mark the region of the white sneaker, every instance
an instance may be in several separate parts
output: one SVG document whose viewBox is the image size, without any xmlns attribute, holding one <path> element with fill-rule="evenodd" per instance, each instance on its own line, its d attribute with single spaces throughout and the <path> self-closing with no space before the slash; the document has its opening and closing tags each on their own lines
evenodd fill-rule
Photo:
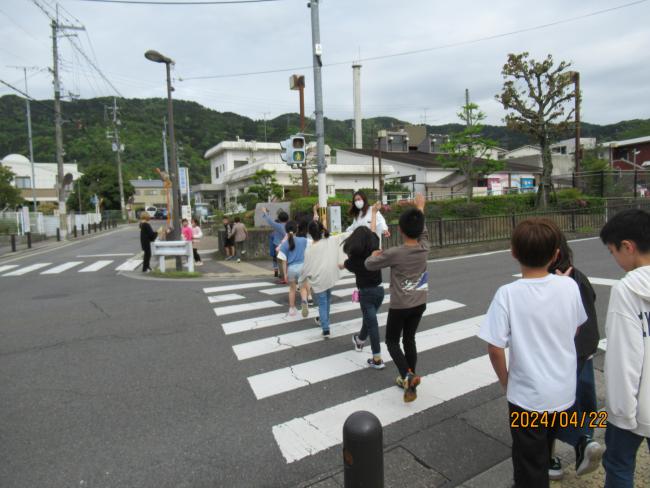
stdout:
<svg viewBox="0 0 650 488">
<path fill-rule="evenodd" d="M 291 317 L 295 317 L 297 314 L 297 309 L 295 307 L 291 307 L 288 312 L 287 316 Z"/>
<path fill-rule="evenodd" d="M 241 259 L 238 258 L 237 261 L 237 263 L 241 263 Z"/>
</svg>

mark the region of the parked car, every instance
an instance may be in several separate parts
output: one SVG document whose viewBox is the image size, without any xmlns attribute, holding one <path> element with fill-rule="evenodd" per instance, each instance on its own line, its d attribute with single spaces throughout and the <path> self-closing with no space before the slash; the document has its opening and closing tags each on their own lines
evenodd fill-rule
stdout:
<svg viewBox="0 0 650 488">
<path fill-rule="evenodd" d="M 168 213 L 166 208 L 161 208 L 163 209 L 158 209 L 155 213 L 153 218 L 156 219 L 166 219 Z"/>
<path fill-rule="evenodd" d="M 146 207 L 145 210 L 149 214 L 151 218 L 155 218 L 155 215 L 158 209 L 154 206 L 148 206 L 150 207 Z"/>
</svg>

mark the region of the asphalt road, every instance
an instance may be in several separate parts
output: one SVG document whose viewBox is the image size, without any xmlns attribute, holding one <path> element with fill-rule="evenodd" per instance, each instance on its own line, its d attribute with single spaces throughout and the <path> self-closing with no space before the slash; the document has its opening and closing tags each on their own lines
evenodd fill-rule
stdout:
<svg viewBox="0 0 650 488">
<path fill-rule="evenodd" d="M 341 468 L 340 445 L 322 449 L 288 463 L 273 431 L 273 427 L 390 388 L 397 372 L 391 362 L 384 371 L 362 370 L 332 377 L 258 400 L 247 378 L 351 350 L 350 334 L 239 360 L 234 346 L 293 333 L 315 329 L 310 321 L 293 322 L 225 334 L 224 324 L 283 313 L 287 295 L 267 295 L 260 291 L 274 286 L 245 288 L 211 294 L 203 292 L 204 287 L 237 285 L 242 282 L 168 281 L 140 279 L 139 271 L 122 273 L 114 269 L 139 251 L 137 228 L 129 227 L 0 265 L 20 265 L 0 274 L 0 487 L 290 487 Z M 508 449 L 489 430 L 507 414 L 489 409 L 479 423 L 485 425 L 486 441 L 473 455 L 471 467 L 458 460 L 459 450 L 469 445 L 485 432 L 468 429 L 452 419 L 503 398 L 499 386 L 492 383 L 385 426 L 384 446 L 406 445 L 410 452 L 426 460 L 432 440 L 417 436 L 424 429 L 440 424 L 447 448 L 439 450 L 437 461 L 451 485 L 501 460 Z M 512 280 L 518 266 L 507 252 L 430 262 L 430 302 L 447 299 L 463 306 L 424 317 L 419 330 L 424 331 L 484 314 L 497 287 Z M 418 368 L 420 374 L 431 374 L 486 354 L 485 343 L 472 336 L 420 353 Z M 573 242 L 576 266 L 591 277 L 618 279 L 622 274 L 598 240 Z M 232 303 L 209 304 L 208 295 L 242 294 L 243 309 L 217 317 L 213 309 Z M 596 285 L 598 316 L 604 317 L 610 287 Z M 357 308 L 333 314 L 333 325 L 360 317 Z M 41 275 L 50 267 L 73 261 L 84 262 L 59 274 Z M 20 276 L 1 275 L 38 263 L 52 264 Z M 77 271 L 99 260 L 112 262 L 95 272 Z M 276 302 L 281 306 L 254 305 L 264 301 Z M 350 297 L 342 296 L 333 303 L 346 304 Z"/>
</svg>

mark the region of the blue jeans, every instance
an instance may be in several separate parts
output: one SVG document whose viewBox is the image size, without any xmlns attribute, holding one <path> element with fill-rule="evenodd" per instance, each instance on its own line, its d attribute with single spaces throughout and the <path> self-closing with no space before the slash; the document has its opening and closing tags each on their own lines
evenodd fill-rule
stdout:
<svg viewBox="0 0 650 488">
<path fill-rule="evenodd" d="M 363 317 L 362 326 L 358 335 L 360 340 L 364 341 L 369 336 L 373 355 L 380 355 L 381 351 L 377 313 L 382 304 L 384 297 L 384 289 L 382 285 L 377 287 L 363 288 L 359 290 L 360 305 Z"/>
<path fill-rule="evenodd" d="M 583 412 L 587 412 L 587 416 L 591 412 L 597 412 L 597 406 L 594 374 L 593 361 L 594 360 L 590 359 L 586 361 L 578 361 L 576 392 L 576 399 L 571 411 L 577 411 L 579 415 Z M 579 427 L 570 427 L 558 429 L 556 438 L 566 443 L 576 447 L 582 436 L 593 437 L 593 428 L 589 428 L 589 421 L 586 425 Z"/>
<path fill-rule="evenodd" d="M 634 488 L 634 475 L 637 449 L 638 450 L 644 438 L 630 431 L 619 428 L 609 422 L 607 425 L 605 437 L 606 449 L 603 459 L 603 463 L 606 473 L 605 488 Z M 645 438 L 648 444 L 649 451 L 650 449 L 650 438 Z"/>
<path fill-rule="evenodd" d="M 329 315 L 330 311 L 331 299 L 331 289 L 329 289 L 319 293 L 315 293 L 315 296 L 318 301 L 319 306 L 319 310 L 320 324 L 323 331 L 329 331 L 330 325 Z"/>
</svg>

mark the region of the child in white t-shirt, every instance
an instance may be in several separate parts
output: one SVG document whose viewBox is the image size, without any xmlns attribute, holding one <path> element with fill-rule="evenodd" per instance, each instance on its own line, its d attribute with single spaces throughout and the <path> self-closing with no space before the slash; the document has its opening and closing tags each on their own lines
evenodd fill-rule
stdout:
<svg viewBox="0 0 650 488">
<path fill-rule="evenodd" d="M 509 405 L 515 487 L 523 488 L 548 487 L 550 451 L 555 430 L 560 424 L 560 413 L 572 407 L 575 401 L 577 360 L 574 339 L 578 327 L 587 320 L 578 286 L 570 277 L 549 274 L 548 268 L 558 255 L 560 240 L 560 231 L 552 220 L 535 218 L 521 221 L 512 233 L 511 253 L 520 264 L 523 278 L 499 288 L 490 306 L 485 320 L 478 335 L 488 343 L 488 352 L 499 381 L 506 391 Z M 506 365 L 505 348 L 509 348 L 509 366 Z"/>
</svg>

